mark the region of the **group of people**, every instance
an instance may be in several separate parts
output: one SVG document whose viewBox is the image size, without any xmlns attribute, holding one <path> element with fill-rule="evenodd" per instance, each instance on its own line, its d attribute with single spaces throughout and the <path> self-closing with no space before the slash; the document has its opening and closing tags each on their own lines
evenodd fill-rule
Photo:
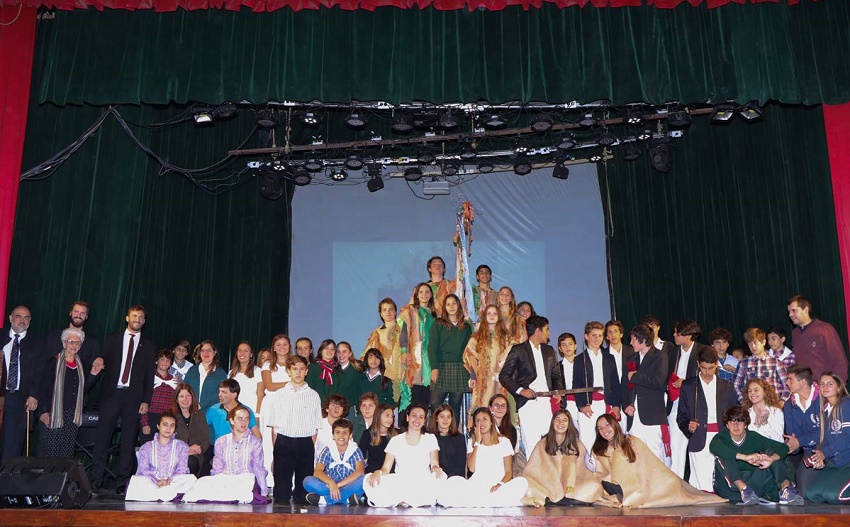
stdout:
<svg viewBox="0 0 850 527">
<path fill-rule="evenodd" d="M 2 458 L 21 454 L 29 411 L 38 416 L 39 455 L 70 457 L 89 391 L 97 384 L 100 392 L 91 478 L 96 493 L 103 485 L 114 432 L 122 426 L 115 487 L 127 500 L 264 502 L 272 495 L 276 503 L 477 506 L 570 504 L 646 507 L 731 501 L 748 505 L 764 500 L 793 505 L 810 501 L 840 503 L 850 499 L 850 400 L 846 390 L 847 356 L 833 326 L 811 317 L 811 304 L 799 295 L 788 302 L 794 351 L 785 346 L 784 330 L 751 328 L 743 334 L 751 355 L 737 359 L 729 349 L 733 335 L 720 327 L 709 334 L 710 346 L 698 343 L 702 331 L 696 322 L 682 319 L 675 324 L 672 343 L 661 340 L 659 319 L 649 315 L 627 333 L 619 321 L 586 323 L 582 343 L 568 332 L 557 337 L 557 354 L 550 345 L 549 322 L 507 287 L 490 288 L 491 268 L 479 265 L 470 306 L 456 293 L 439 256 L 426 263 L 431 280 L 415 285 L 410 301 L 400 310 L 390 297 L 378 302 L 381 325 L 370 334 L 359 360 L 349 342 L 321 341 L 315 353 L 310 339 L 275 335 L 269 348 L 256 352 L 249 342 L 240 342 L 225 369 L 215 342 L 206 339 L 193 348 L 183 339 L 160 351 L 142 335 L 146 310 L 137 304 L 127 310 L 125 331 L 108 336 L 102 346 L 83 332 L 89 305 L 75 301 L 68 326 L 38 339 L 28 334 L 31 315 L 24 305 L 14 308 L 4 340 Z M 474 309 L 477 325 L 467 316 Z"/>
</svg>

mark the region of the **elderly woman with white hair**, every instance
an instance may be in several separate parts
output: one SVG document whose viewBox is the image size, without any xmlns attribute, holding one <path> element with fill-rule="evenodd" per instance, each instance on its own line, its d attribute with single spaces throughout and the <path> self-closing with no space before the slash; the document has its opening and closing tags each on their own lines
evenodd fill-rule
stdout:
<svg viewBox="0 0 850 527">
<path fill-rule="evenodd" d="M 42 457 L 73 457 L 77 432 L 81 423 L 84 392 L 90 390 L 103 367 L 101 360 L 92 365 L 87 375 L 78 354 L 86 335 L 81 329 L 70 327 L 62 331 L 61 338 L 63 349 L 57 355 L 51 356 L 47 364 L 38 407 L 40 424 L 38 453 Z"/>
</svg>

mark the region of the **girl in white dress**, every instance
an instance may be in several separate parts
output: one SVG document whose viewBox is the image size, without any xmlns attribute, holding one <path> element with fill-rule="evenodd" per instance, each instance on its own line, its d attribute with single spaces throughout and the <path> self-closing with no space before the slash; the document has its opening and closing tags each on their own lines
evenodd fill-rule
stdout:
<svg viewBox="0 0 850 527">
<path fill-rule="evenodd" d="M 253 411 L 256 415 L 259 410 L 259 402 L 264 394 L 261 370 L 255 363 L 254 353 L 251 346 L 247 341 L 243 341 L 238 346 L 232 361 L 229 376 L 238 382 L 240 386 L 239 402 Z"/>
</svg>

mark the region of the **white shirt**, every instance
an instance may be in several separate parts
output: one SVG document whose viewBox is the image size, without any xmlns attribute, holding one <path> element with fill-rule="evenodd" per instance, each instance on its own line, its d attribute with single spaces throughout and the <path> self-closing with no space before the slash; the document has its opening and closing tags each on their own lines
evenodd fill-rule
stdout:
<svg viewBox="0 0 850 527">
<path fill-rule="evenodd" d="M 680 346 L 680 352 L 679 359 L 677 367 L 676 374 L 680 379 L 685 379 L 687 372 L 687 368 L 694 345 L 692 343 L 689 349 L 685 350 L 684 348 Z"/>
<path fill-rule="evenodd" d="M 271 393 L 271 403 L 267 412 L 264 405 L 263 415 L 267 418 L 267 425 L 272 427 L 276 433 L 289 437 L 296 438 L 311 437 L 316 435 L 321 426 L 321 401 L 318 393 L 305 383 L 297 391 L 292 383 L 288 383 L 285 387 Z"/>
<path fill-rule="evenodd" d="M 130 341 L 130 334 L 134 335 L 133 342 L 133 351 L 131 360 L 135 358 L 141 338 L 141 333 L 133 334 L 128 330 L 124 331 L 122 343 L 122 358 L 118 378 L 117 386 L 123 388 L 129 386 L 132 378 L 132 363 L 131 361 L 129 374 L 127 378 L 127 383 L 122 383 L 123 372 L 128 358 L 127 353 Z"/>
<path fill-rule="evenodd" d="M 617 376 L 620 377 L 623 371 L 623 355 L 622 350 L 623 346 L 621 342 L 621 346 L 620 350 L 615 350 L 612 346 L 608 345 L 608 349 L 614 358 L 616 366 Z"/>
<path fill-rule="evenodd" d="M 706 399 L 706 404 L 708 412 L 707 423 L 705 424 L 713 424 L 717 423 L 716 396 L 716 390 L 718 382 L 716 377 L 707 383 L 703 380 L 701 376 L 698 376 Z"/>
<path fill-rule="evenodd" d="M 8 378 L 11 356 L 11 351 L 13 346 L 16 333 L 10 329 L 9 334 L 10 340 L 3 349 L 7 378 Z M 21 362 L 19 354 L 18 369 L 18 376 L 17 385 L 12 389 L 17 390 L 20 388 L 21 370 Z M 27 336 L 27 330 L 22 333 L 17 333 L 19 344 Z"/>
<path fill-rule="evenodd" d="M 566 390 L 572 389 L 573 377 L 574 366 L 574 362 L 571 362 L 564 358 L 561 362 L 563 374 L 564 384 Z"/>
<path fill-rule="evenodd" d="M 590 378 L 588 379 L 589 383 L 588 387 L 599 386 L 603 385 L 596 381 L 601 380 L 604 384 L 603 365 L 603 356 L 601 350 L 594 351 L 588 348 L 585 352 L 587 353 L 592 369 Z"/>
<path fill-rule="evenodd" d="M 540 346 L 535 347 L 535 345 L 529 341 L 534 359 L 537 375 L 535 380 L 530 384 L 529 388 L 536 392 L 545 392 L 549 390 L 548 383 L 546 379 L 546 372 L 543 360 L 542 353 Z"/>
</svg>

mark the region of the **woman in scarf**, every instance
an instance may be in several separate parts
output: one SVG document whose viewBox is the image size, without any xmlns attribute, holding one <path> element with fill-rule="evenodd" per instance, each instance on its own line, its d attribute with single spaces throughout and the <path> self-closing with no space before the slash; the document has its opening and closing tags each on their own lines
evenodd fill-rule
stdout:
<svg viewBox="0 0 850 527">
<path fill-rule="evenodd" d="M 331 339 L 326 339 L 320 344 L 318 358 L 315 363 L 309 365 L 307 374 L 305 379 L 309 387 L 316 391 L 319 394 L 321 401 L 325 401 L 328 396 L 336 391 L 337 376 L 334 371 L 336 364 L 336 343 Z"/>
<path fill-rule="evenodd" d="M 431 366 L 427 352 L 431 328 L 437 315 L 436 314 L 433 291 L 427 283 L 420 283 L 415 286 L 411 303 L 403 307 L 400 318 L 403 323 L 401 366 L 401 376 L 399 406 L 402 411 L 412 402 L 428 404 L 430 400 L 430 387 L 431 383 L 430 370 Z"/>
<path fill-rule="evenodd" d="M 463 361 L 470 375 L 470 384 L 472 392 L 470 411 L 487 406 L 491 397 L 496 394 L 506 394 L 498 380 L 498 375 L 510 348 L 507 333 L 500 322 L 498 306 L 489 305 L 485 309 L 477 330 L 469 340 L 463 355 Z"/>
</svg>

